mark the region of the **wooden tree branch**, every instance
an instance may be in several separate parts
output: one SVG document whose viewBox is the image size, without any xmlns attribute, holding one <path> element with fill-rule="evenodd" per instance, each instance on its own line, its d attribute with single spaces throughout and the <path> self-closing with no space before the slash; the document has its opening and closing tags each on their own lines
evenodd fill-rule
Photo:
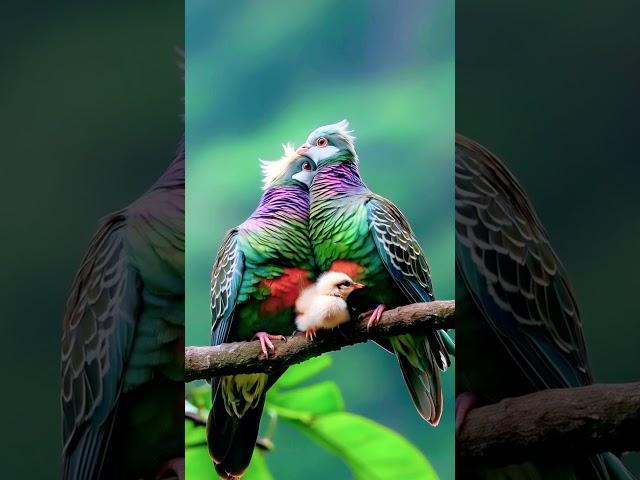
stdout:
<svg viewBox="0 0 640 480">
<path fill-rule="evenodd" d="M 519 397 L 502 400 L 498 403 L 477 408 L 469 412 L 457 436 L 456 451 L 459 460 L 466 465 L 498 466 L 541 457 L 548 459 L 555 457 L 569 458 L 573 455 L 610 451 L 619 452 L 640 450 L 640 383 L 623 384 L 599 384 L 578 388 L 546 390 Z"/>
<path fill-rule="evenodd" d="M 437 301 L 433 302 L 413 304 L 386 311 L 379 322 L 368 331 L 366 327 L 366 320 L 353 320 L 332 331 L 320 330 L 316 339 L 310 342 L 302 335 L 296 335 L 288 338 L 286 342 L 274 342 L 277 352 L 265 360 L 258 341 L 230 343 L 211 347 L 185 347 L 185 382 L 231 374 L 265 372 L 295 364 L 326 352 L 338 350 L 344 347 L 376 338 L 393 336 L 406 333 L 426 332 L 430 329 L 452 329 L 454 325 L 455 301 Z"/>
<path fill-rule="evenodd" d="M 602 384 L 577 388 L 548 390 L 503 400 L 496 404 L 478 407 L 469 412 L 457 436 L 456 453 L 461 465 L 498 466 L 543 457 L 546 461 L 556 457 L 569 458 L 574 455 L 582 455 L 607 451 L 635 451 L 640 449 L 640 383 L 613 385 Z M 320 331 L 315 341 L 309 341 L 302 335 L 291 336 L 286 342 L 275 342 L 277 352 L 265 360 L 258 341 L 230 343 L 212 347 L 187 347 L 185 351 L 185 380 L 190 381 L 224 375 L 244 373 L 267 372 L 298 363 L 312 357 L 358 343 L 401 334 L 423 332 L 433 329 L 454 329 L 455 301 L 438 301 L 409 305 L 385 312 L 378 324 L 367 330 L 365 320 L 354 320 L 333 331 Z"/>
</svg>

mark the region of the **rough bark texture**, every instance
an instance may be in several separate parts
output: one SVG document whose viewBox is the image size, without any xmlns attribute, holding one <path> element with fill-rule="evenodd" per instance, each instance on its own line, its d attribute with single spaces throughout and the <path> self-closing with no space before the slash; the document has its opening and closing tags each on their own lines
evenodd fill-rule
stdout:
<svg viewBox="0 0 640 480">
<path fill-rule="evenodd" d="M 354 320 L 345 324 L 334 330 L 319 330 L 317 338 L 311 342 L 299 334 L 288 338 L 286 342 L 273 341 L 277 351 L 267 359 L 262 355 L 259 341 L 230 343 L 211 347 L 186 347 L 185 352 L 185 378 L 186 382 L 201 379 L 208 379 L 215 376 L 244 373 L 268 372 L 275 368 L 295 364 L 329 351 L 339 350 L 344 347 L 380 337 L 394 336 L 399 334 L 423 332 L 430 329 L 453 329 L 454 325 L 455 301 L 435 301 L 427 303 L 419 303 L 401 307 L 385 312 L 379 322 L 368 331 L 366 327 L 366 320 Z"/>
<path fill-rule="evenodd" d="M 468 414 L 457 436 L 456 452 L 458 459 L 468 465 L 497 466 L 543 456 L 547 459 L 551 456 L 567 457 L 572 455 L 608 451 L 620 452 L 640 450 L 640 383 L 623 384 L 598 384 L 579 388 L 547 390 L 515 398 L 506 399 L 496 404 L 476 408 Z"/>
<path fill-rule="evenodd" d="M 565 457 L 608 451 L 640 451 L 640 383 L 613 385 L 602 384 L 570 389 L 553 389 L 507 399 L 492 405 L 482 406 L 469 412 L 457 436 L 456 450 L 457 458 L 466 465 L 499 466 L 536 458 Z M 268 372 L 275 368 L 296 364 L 315 356 L 369 340 L 406 333 L 417 333 L 432 329 L 454 329 L 455 301 L 437 301 L 404 306 L 385 312 L 378 324 L 367 330 L 365 320 L 353 320 L 334 330 L 320 330 L 315 340 L 309 341 L 301 333 L 288 338 L 286 342 L 275 341 L 276 353 L 265 359 L 258 341 L 230 343 L 212 347 L 186 347 L 185 352 L 185 380 L 190 381 L 230 374 Z"/>
</svg>

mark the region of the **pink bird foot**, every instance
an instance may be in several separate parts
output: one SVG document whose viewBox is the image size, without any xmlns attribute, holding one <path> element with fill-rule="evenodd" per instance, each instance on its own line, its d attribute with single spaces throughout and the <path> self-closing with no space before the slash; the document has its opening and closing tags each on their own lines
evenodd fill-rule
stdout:
<svg viewBox="0 0 640 480">
<path fill-rule="evenodd" d="M 469 412 L 475 408 L 479 403 L 479 398 L 475 394 L 468 392 L 464 392 L 457 396 L 455 406 L 455 417 L 456 423 L 455 425 L 456 433 L 458 433 L 463 424 L 465 419 Z"/>
<path fill-rule="evenodd" d="M 312 327 L 309 327 L 305 332 L 305 336 L 307 340 L 312 341 L 316 338 L 317 334 L 317 329 Z"/>
<path fill-rule="evenodd" d="M 359 315 L 359 319 L 363 319 L 369 317 L 367 324 L 367 329 L 369 329 L 379 321 L 383 313 L 386 309 L 386 306 L 384 304 L 380 304 L 374 309 L 363 313 Z"/>
<path fill-rule="evenodd" d="M 155 480 L 184 480 L 185 477 L 184 472 L 185 468 L 184 463 L 184 458 L 174 458 L 165 463 L 156 475 Z"/>
<path fill-rule="evenodd" d="M 250 339 L 253 340 L 258 339 L 260 342 L 262 351 L 267 359 L 269 356 L 269 352 L 275 353 L 276 349 L 271 340 L 280 340 L 286 342 L 287 340 L 285 336 L 281 335 L 271 335 L 265 332 L 258 332 Z"/>
</svg>

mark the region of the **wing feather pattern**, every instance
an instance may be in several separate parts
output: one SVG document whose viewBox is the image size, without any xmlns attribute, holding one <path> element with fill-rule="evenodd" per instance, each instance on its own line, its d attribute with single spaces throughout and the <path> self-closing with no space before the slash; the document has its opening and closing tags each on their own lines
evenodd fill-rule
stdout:
<svg viewBox="0 0 640 480">
<path fill-rule="evenodd" d="M 456 139 L 456 259 L 459 270 L 474 300 L 517 364 L 536 389 L 576 386 L 592 383 L 590 375 L 578 306 L 564 269 L 550 244 L 546 233 L 520 185 L 499 159 L 478 144 L 458 134 Z"/>
<path fill-rule="evenodd" d="M 426 302 L 433 301 L 434 297 L 429 267 L 426 258 L 411 229 L 405 217 L 395 205 L 382 197 L 373 194 L 371 198 L 367 203 L 367 207 L 370 225 L 370 229 L 377 247 L 389 272 L 405 295 L 413 302 Z"/>
<path fill-rule="evenodd" d="M 412 303 L 433 301 L 434 297 L 428 264 L 425 256 L 406 219 L 397 207 L 387 200 L 372 193 L 366 205 L 370 230 L 380 256 L 387 270 L 408 301 Z M 391 344 L 398 358 L 405 381 L 418 412 L 429 422 L 435 425 L 439 422 L 443 406 L 442 389 L 438 370 L 445 370 L 451 365 L 448 352 L 439 332 L 429 332 L 425 335 L 402 335 L 391 339 Z"/>
<path fill-rule="evenodd" d="M 123 240 L 125 216 L 120 212 L 106 218 L 101 227 L 92 240 L 73 283 L 66 308 L 62 341 L 61 378 L 61 403 L 62 407 L 63 453 L 62 478 L 67 480 L 74 479 L 98 478 L 102 462 L 107 449 L 109 436 L 123 382 L 125 365 L 132 345 L 140 303 L 140 287 L 137 272 L 128 263 Z"/>
<path fill-rule="evenodd" d="M 238 229 L 232 229 L 227 234 L 221 246 L 212 269 L 211 284 L 211 300 L 212 322 L 211 341 L 212 345 L 218 345 L 225 342 L 228 336 L 233 318 L 233 314 L 238 298 L 244 270 L 244 256 L 238 245 Z"/>
</svg>

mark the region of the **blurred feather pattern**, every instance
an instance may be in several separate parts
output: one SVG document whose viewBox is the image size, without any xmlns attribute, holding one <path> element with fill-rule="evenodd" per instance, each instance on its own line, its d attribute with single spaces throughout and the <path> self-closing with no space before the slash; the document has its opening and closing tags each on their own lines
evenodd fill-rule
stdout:
<svg viewBox="0 0 640 480">
<path fill-rule="evenodd" d="M 518 182 L 497 158 L 478 144 L 458 134 L 456 142 L 456 231 L 458 264 L 470 290 L 488 320 L 500 335 L 509 351 L 531 381 L 534 389 L 584 385 L 592 381 L 589 369 L 578 306 L 563 266 L 551 247 L 545 231 Z"/>
<path fill-rule="evenodd" d="M 118 470 L 122 475 L 140 475 L 160 466 L 143 459 L 141 465 L 135 465 L 135 457 L 129 465 L 123 458 L 110 458 L 120 424 L 129 419 L 127 410 L 136 406 L 130 399 L 141 397 L 139 391 L 152 382 L 167 382 L 166 396 L 182 404 L 177 394 L 182 390 L 184 330 L 184 145 L 181 141 L 176 158 L 149 191 L 129 206 L 106 217 L 91 241 L 72 286 L 65 313 L 61 357 L 61 398 L 63 433 L 63 456 L 62 479 L 103 478 L 115 463 L 124 463 Z M 163 450 L 156 451 L 151 444 L 137 446 L 155 463 L 171 456 Z M 168 432 L 175 435 L 182 423 L 156 421 Z M 167 442 L 168 447 L 182 441 L 180 437 Z M 173 449 L 176 456 L 183 454 Z"/>
<path fill-rule="evenodd" d="M 494 402 L 503 398 L 549 388 L 575 387 L 592 383 L 578 306 L 566 272 L 550 244 L 547 234 L 520 184 L 499 159 L 479 144 L 459 134 L 456 138 L 455 172 L 456 176 L 456 271 L 457 339 L 462 345 L 458 357 L 456 382 L 458 393 L 471 392 L 483 401 Z M 633 478 L 617 457 L 608 452 L 598 456 L 580 459 L 567 459 L 566 463 L 538 460 L 504 468 L 475 472 L 473 478 L 536 479 L 594 478 L 598 479 Z M 459 471 L 465 475 L 473 475 L 464 465 L 459 465 Z"/>
</svg>

